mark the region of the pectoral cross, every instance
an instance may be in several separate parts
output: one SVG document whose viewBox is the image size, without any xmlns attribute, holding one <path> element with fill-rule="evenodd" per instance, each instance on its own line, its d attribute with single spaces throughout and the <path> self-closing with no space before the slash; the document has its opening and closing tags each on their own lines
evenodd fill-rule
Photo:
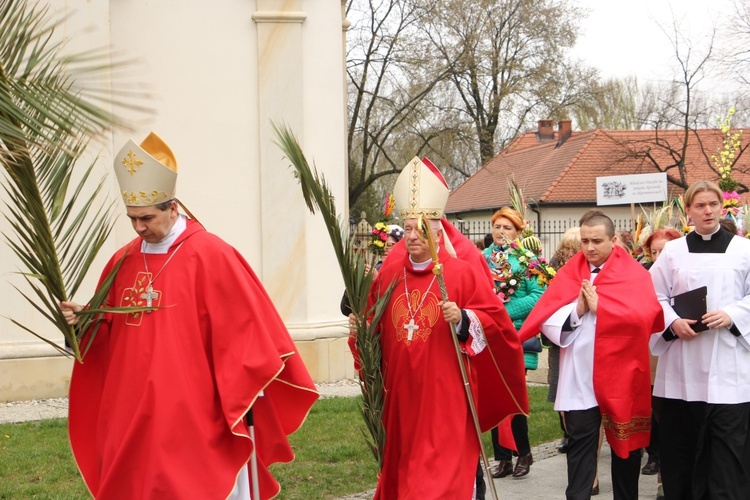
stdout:
<svg viewBox="0 0 750 500">
<path fill-rule="evenodd" d="M 139 297 L 146 300 L 146 307 L 150 308 L 153 307 L 153 300 L 158 298 L 158 293 L 154 292 L 153 288 L 150 283 L 147 288 L 145 293 Z M 149 313 L 152 311 L 146 311 Z"/>
<path fill-rule="evenodd" d="M 414 332 L 415 331 L 419 329 L 419 326 L 414 323 L 414 318 L 411 318 L 409 323 L 405 324 L 403 328 L 406 330 L 408 330 L 407 341 L 412 341 Z"/>
</svg>

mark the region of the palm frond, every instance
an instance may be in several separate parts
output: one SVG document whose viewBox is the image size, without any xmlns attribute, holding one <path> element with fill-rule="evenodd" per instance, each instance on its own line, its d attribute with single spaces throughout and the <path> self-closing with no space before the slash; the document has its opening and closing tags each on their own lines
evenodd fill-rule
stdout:
<svg viewBox="0 0 750 500">
<path fill-rule="evenodd" d="M 364 255 L 353 247 L 348 236 L 348 227 L 337 214 L 334 199 L 323 176 L 309 165 L 295 136 L 287 126 L 273 124 L 277 144 L 291 162 L 301 186 L 303 197 L 312 214 L 319 210 L 324 220 L 342 275 L 350 306 L 356 317 L 356 345 L 361 365 L 359 381 L 363 398 L 360 409 L 369 436 L 364 434 L 368 445 L 381 468 L 385 441 L 385 431 L 382 421 L 382 413 L 384 402 L 384 381 L 381 365 L 382 356 L 378 324 L 393 291 L 393 283 L 368 306 L 368 298 L 373 279 Z"/>
<path fill-rule="evenodd" d="M 68 300 L 78 291 L 94 260 L 113 228 L 113 202 L 101 201 L 104 179 L 92 185 L 93 163 L 74 175 L 76 164 L 92 142 L 114 126 L 123 126 L 111 110 L 120 105 L 103 99 L 107 91 L 80 86 L 78 78 L 102 75 L 101 82 L 106 82 L 110 55 L 106 50 L 91 50 L 78 54 L 66 54 L 64 39 L 55 36 L 55 31 L 63 20 L 52 20 L 47 16 L 49 8 L 22 2 L 0 0 L 0 159 L 4 172 L 4 215 L 13 231 L 3 235 L 24 268 L 20 272 L 31 292 L 18 291 L 36 310 L 62 332 L 67 346 L 78 360 L 83 360 L 79 344 L 81 333 L 91 326 L 97 315 L 89 315 L 74 328 L 66 324 L 59 307 L 59 302 Z M 87 307 L 92 311 L 100 311 L 109 291 L 101 286 Z M 14 324 L 40 338 L 40 334 L 12 319 Z M 68 351 L 54 342 L 42 339 L 62 352 Z M 111 285 L 113 274 L 103 281 Z"/>
</svg>

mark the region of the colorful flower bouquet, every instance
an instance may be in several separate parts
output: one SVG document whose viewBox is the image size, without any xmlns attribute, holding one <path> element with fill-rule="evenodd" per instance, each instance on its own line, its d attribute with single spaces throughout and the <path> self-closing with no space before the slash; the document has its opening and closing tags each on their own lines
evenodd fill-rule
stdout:
<svg viewBox="0 0 750 500">
<path fill-rule="evenodd" d="M 525 270 L 525 274 L 529 279 L 536 278 L 541 286 L 547 286 L 554 276 L 556 272 L 549 264 L 544 257 L 540 256 L 541 249 L 538 253 L 525 247 L 522 241 L 516 240 L 510 243 L 510 253 L 514 254 L 521 265 Z"/>
<path fill-rule="evenodd" d="M 540 285 L 547 287 L 556 273 L 555 269 L 542 257 L 540 256 L 530 262 L 527 271 L 527 275 L 530 277 L 536 277 Z"/>
<path fill-rule="evenodd" d="M 722 217 L 732 217 L 735 221 L 740 212 L 740 197 L 737 191 L 728 192 L 724 191 L 723 194 L 723 198 Z"/>
<path fill-rule="evenodd" d="M 388 235 L 388 224 L 383 220 L 379 220 L 375 225 L 370 235 L 369 250 L 376 255 L 383 255 Z"/>
<path fill-rule="evenodd" d="M 508 252 L 498 251 L 492 253 L 490 259 L 494 266 L 491 270 L 495 283 L 495 292 L 506 302 L 518 289 L 525 279 L 537 279 L 541 286 L 547 286 L 557 272 L 548 264 L 546 260 L 537 253 L 528 249 L 518 239 L 509 243 Z M 514 271 L 508 258 L 509 254 L 515 256 L 521 266 L 519 270 Z"/>
<path fill-rule="evenodd" d="M 378 256 L 384 255 L 387 240 L 389 231 L 389 222 L 393 211 L 395 207 L 395 201 L 392 194 L 386 194 L 383 216 L 375 225 L 371 233 L 368 248 L 370 252 Z"/>
<path fill-rule="evenodd" d="M 495 292 L 500 297 L 503 302 L 509 301 L 511 297 L 519 288 L 522 284 L 524 279 L 526 279 L 526 272 L 523 270 L 513 271 L 510 262 L 506 261 L 506 265 L 492 269 L 491 272 L 495 281 Z"/>
</svg>

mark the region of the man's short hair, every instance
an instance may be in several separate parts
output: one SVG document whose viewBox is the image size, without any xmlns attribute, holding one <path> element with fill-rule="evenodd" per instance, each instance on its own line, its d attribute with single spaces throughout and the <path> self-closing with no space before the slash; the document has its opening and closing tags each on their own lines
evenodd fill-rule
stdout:
<svg viewBox="0 0 750 500">
<path fill-rule="evenodd" d="M 605 227 L 605 234 L 612 239 L 615 235 L 615 229 L 612 220 L 600 210 L 590 210 L 582 216 L 579 222 L 579 226 L 583 226 L 590 227 L 602 225 Z"/>
<path fill-rule="evenodd" d="M 172 199 L 167 201 L 166 201 L 156 205 L 154 205 L 158 210 L 164 211 L 168 210 L 172 205 L 172 204 L 175 200 L 176 199 Z"/>
<path fill-rule="evenodd" d="M 718 186 L 718 185 L 710 181 L 702 180 L 696 182 L 689 186 L 684 195 L 684 203 L 686 206 L 690 206 L 695 195 L 701 192 L 707 191 L 714 192 L 717 196 L 720 203 L 723 199 L 723 192 Z"/>
</svg>

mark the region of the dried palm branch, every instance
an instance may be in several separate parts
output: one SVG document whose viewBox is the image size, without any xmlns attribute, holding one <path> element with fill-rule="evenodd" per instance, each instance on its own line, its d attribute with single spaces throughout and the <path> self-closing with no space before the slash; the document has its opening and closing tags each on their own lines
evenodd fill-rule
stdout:
<svg viewBox="0 0 750 500">
<path fill-rule="evenodd" d="M 665 200 L 660 208 L 650 209 L 641 206 L 641 214 L 639 214 L 639 225 L 634 240 L 638 246 L 643 246 L 648 238 L 658 229 L 672 225 L 673 214 L 675 207 L 675 200 Z M 640 222 L 643 217 L 643 223 Z"/>
<path fill-rule="evenodd" d="M 541 240 L 535 235 L 533 230 L 527 217 L 527 205 L 525 197 L 522 191 L 516 182 L 513 175 L 508 179 L 509 199 L 512 207 L 520 214 L 525 225 L 521 232 L 520 238 L 523 246 L 539 254 L 542 249 Z"/>
<path fill-rule="evenodd" d="M 675 208 L 677 212 L 677 216 L 680 224 L 682 226 L 681 230 L 683 234 L 687 234 L 691 230 L 689 225 L 690 221 L 686 211 L 684 202 L 684 198 L 682 193 L 673 199 L 673 203 Z"/>
<path fill-rule="evenodd" d="M 652 210 L 649 210 L 642 207 L 642 212 L 645 217 L 645 224 L 651 226 L 654 231 L 663 227 L 670 225 L 674 206 L 673 200 L 666 200 L 660 208 Z"/>
<path fill-rule="evenodd" d="M 635 247 L 638 248 L 642 247 L 645 243 L 645 239 L 647 239 L 650 234 L 651 228 L 650 230 L 649 226 L 644 227 L 643 222 L 643 212 L 641 212 L 636 219 L 636 226 L 634 230 L 634 236 L 633 241 L 635 241 Z"/>
<path fill-rule="evenodd" d="M 274 124 L 276 142 L 295 168 L 295 175 L 299 180 L 307 207 L 313 213 L 319 210 L 325 222 L 343 278 L 350 306 L 356 317 L 356 344 L 360 365 L 360 386 L 364 400 L 360 408 L 369 436 L 365 435 L 367 443 L 380 467 L 382 467 L 382 452 L 385 442 L 385 432 L 382 421 L 382 413 L 384 402 L 384 380 L 381 368 L 382 355 L 378 325 L 393 290 L 393 283 L 368 307 L 368 298 L 373 276 L 364 254 L 355 248 L 348 237 L 348 224 L 344 224 L 336 211 L 335 200 L 323 177 L 310 167 L 294 135 L 286 126 Z"/>
<path fill-rule="evenodd" d="M 92 51 L 76 55 L 65 55 L 64 43 L 55 41 L 54 30 L 60 23 L 47 19 L 48 7 L 28 6 L 27 2 L 1 0 L 0 5 L 0 159 L 4 172 L 4 189 L 7 195 L 3 212 L 13 232 L 3 234 L 25 269 L 20 272 L 31 291 L 16 290 L 39 312 L 62 332 L 68 349 L 81 362 L 80 335 L 91 324 L 107 293 L 103 286 L 88 305 L 89 312 L 76 328 L 67 325 L 58 306 L 59 302 L 70 299 L 78 290 L 91 265 L 113 226 L 113 203 L 101 201 L 104 180 L 91 181 L 94 163 L 74 175 L 75 165 L 90 143 L 119 122 L 113 114 L 94 102 L 101 98 L 99 92 L 78 87 L 74 76 L 103 74 L 108 68 L 109 53 Z M 38 337 L 65 354 L 69 351 L 12 318 L 14 324 Z M 113 101 L 107 107 L 117 106 Z"/>
<path fill-rule="evenodd" d="M 509 200 L 512 207 L 514 209 L 521 215 L 525 222 L 527 219 L 526 214 L 527 208 L 526 201 L 522 191 L 516 182 L 514 177 L 512 174 L 507 180 L 509 192 Z"/>
</svg>

